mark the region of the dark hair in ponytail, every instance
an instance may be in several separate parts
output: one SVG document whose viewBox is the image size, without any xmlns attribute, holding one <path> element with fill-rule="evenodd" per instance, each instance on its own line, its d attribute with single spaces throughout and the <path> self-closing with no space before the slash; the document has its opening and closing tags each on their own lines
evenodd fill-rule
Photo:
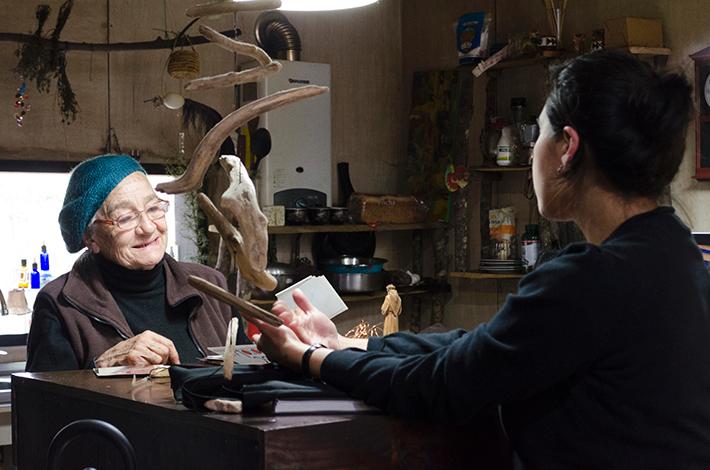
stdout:
<svg viewBox="0 0 710 470">
<path fill-rule="evenodd" d="M 654 71 L 651 66 L 628 54 L 608 51 L 600 51 L 576 57 L 554 71 L 553 87 L 546 104 L 547 116 L 555 135 L 560 135 L 564 126 L 572 126 L 580 135 L 580 150 L 566 176 L 573 178 L 578 174 L 582 159 L 590 158 L 611 189 L 625 196 L 658 197 L 675 176 L 683 156 L 686 133 L 692 110 L 691 87 L 686 78 L 678 73 L 662 73 Z"/>
</svg>

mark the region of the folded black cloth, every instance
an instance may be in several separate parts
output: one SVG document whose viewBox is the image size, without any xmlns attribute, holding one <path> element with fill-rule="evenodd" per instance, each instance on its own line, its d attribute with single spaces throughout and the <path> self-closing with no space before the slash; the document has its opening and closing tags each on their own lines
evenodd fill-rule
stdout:
<svg viewBox="0 0 710 470">
<path fill-rule="evenodd" d="M 272 364 L 265 365 L 234 365 L 232 380 L 227 381 L 223 375 L 221 366 L 198 368 L 188 368 L 175 365 L 170 367 L 171 386 L 176 400 L 181 401 L 184 406 L 200 411 L 208 411 L 204 406 L 205 401 L 217 398 L 240 399 L 244 410 L 254 409 L 273 402 L 278 399 L 318 399 L 347 398 L 346 394 L 325 384 L 308 379 L 299 374 Z"/>
</svg>

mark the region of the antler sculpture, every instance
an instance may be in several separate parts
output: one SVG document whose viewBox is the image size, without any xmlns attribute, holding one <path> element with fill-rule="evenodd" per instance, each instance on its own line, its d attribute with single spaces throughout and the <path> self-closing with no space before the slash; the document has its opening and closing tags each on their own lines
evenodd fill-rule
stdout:
<svg viewBox="0 0 710 470">
<path fill-rule="evenodd" d="M 220 203 L 223 210 L 227 212 L 227 217 L 202 193 L 198 194 L 198 203 L 220 234 L 220 255 L 217 266 L 223 269 L 229 264 L 231 270 L 238 266 L 243 276 L 258 287 L 270 291 L 276 287 L 277 280 L 266 272 L 268 241 L 267 219 L 259 208 L 253 183 L 241 161 L 232 155 L 220 158 L 221 166 L 229 173 L 230 187 L 223 193 Z M 227 115 L 206 134 L 196 148 L 184 173 L 174 181 L 159 184 L 156 189 L 170 194 L 190 192 L 199 188 L 222 143 L 231 133 L 259 115 L 297 101 L 322 94 L 328 91 L 327 87 L 309 85 L 279 92 L 251 102 Z M 259 66 L 242 72 L 230 72 L 220 75 L 192 80 L 185 85 L 185 90 L 199 90 L 230 86 L 237 84 L 257 81 L 281 69 L 281 64 L 272 61 L 268 54 L 257 46 L 233 40 L 202 24 L 199 31 L 211 42 L 227 50 L 251 57 L 258 61 Z M 213 5 L 199 5 L 192 8 L 195 17 L 205 13 Z M 248 4 L 272 4 L 276 2 L 254 0 Z M 232 263 L 226 263 L 225 256 L 228 252 Z M 239 228 L 233 226 L 235 221 Z"/>
</svg>

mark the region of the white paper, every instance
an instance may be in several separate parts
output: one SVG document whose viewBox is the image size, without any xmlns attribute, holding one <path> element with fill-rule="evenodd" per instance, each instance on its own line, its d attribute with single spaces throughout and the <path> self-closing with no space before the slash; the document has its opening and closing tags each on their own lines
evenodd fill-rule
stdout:
<svg viewBox="0 0 710 470">
<path fill-rule="evenodd" d="M 295 309 L 297 306 L 293 300 L 292 291 L 297 288 L 301 290 L 310 301 L 312 305 L 332 319 L 332 318 L 348 309 L 346 305 L 327 279 L 322 276 L 310 276 L 275 294 L 277 299 L 282 301 L 291 309 Z"/>
<path fill-rule="evenodd" d="M 93 371 L 97 377 L 122 377 L 138 375 L 142 376 L 151 374 L 154 369 L 168 369 L 170 365 L 151 365 L 149 366 L 118 366 L 112 367 L 94 368 Z"/>
</svg>

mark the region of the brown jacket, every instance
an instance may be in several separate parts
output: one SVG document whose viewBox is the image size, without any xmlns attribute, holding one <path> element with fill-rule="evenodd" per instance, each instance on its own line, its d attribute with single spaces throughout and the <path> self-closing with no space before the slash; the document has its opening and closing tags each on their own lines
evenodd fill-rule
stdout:
<svg viewBox="0 0 710 470">
<path fill-rule="evenodd" d="M 59 319 L 76 358 L 76 365 L 81 368 L 92 367 L 93 360 L 114 345 L 134 335 L 113 297 L 104 285 L 103 280 L 93 256 L 87 252 L 78 259 L 70 272 L 54 280 L 41 290 L 36 300 L 34 316 L 38 316 L 38 309 L 47 310 Z M 203 294 L 188 284 L 187 275 L 194 274 L 226 289 L 226 282 L 223 275 L 210 267 L 194 263 L 178 262 L 166 254 L 164 259 L 167 307 L 168 311 L 186 301 L 190 312 L 188 330 L 193 341 L 201 352 L 205 355 L 208 347 L 224 345 L 227 327 L 232 315 L 231 307 Z M 28 342 L 28 370 L 46 369 L 47 358 L 35 357 L 42 354 L 41 350 L 49 350 L 53 357 L 49 362 L 52 369 L 61 369 L 74 362 L 61 360 L 62 352 L 52 351 L 41 343 L 56 339 L 39 332 L 40 328 L 33 334 L 38 319 L 34 318 Z M 33 364 L 44 364 L 34 368 Z"/>
</svg>

